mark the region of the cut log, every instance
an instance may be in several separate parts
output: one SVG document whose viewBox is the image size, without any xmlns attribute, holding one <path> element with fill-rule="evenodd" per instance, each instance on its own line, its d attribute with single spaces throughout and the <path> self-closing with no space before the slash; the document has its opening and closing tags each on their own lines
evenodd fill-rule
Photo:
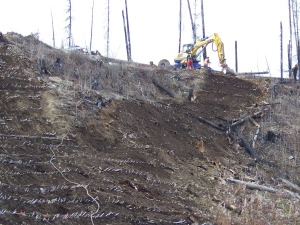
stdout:
<svg viewBox="0 0 300 225">
<path fill-rule="evenodd" d="M 224 128 L 219 126 L 212 122 L 208 120 L 201 117 L 198 117 L 198 120 L 202 122 L 206 123 L 214 128 L 224 132 Z"/>
<path fill-rule="evenodd" d="M 264 186 L 260 185 L 247 182 L 239 180 L 232 178 L 228 178 L 225 180 L 229 182 L 241 184 L 246 186 L 247 188 L 252 189 L 258 190 L 271 192 L 274 193 L 278 192 L 278 190 L 271 187 Z"/>
<path fill-rule="evenodd" d="M 173 93 L 161 84 L 154 78 L 152 78 L 152 80 L 153 84 L 166 93 L 171 97 L 174 98 L 175 96 Z"/>
</svg>

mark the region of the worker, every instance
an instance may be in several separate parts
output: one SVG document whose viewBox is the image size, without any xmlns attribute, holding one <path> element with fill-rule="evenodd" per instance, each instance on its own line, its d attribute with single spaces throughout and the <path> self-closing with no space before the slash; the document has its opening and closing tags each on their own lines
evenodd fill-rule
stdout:
<svg viewBox="0 0 300 225">
<path fill-rule="evenodd" d="M 187 56 L 187 69 L 193 69 L 193 59 L 190 51 Z"/>
<path fill-rule="evenodd" d="M 206 57 L 203 63 L 204 68 L 208 68 L 210 63 L 209 57 Z"/>
<path fill-rule="evenodd" d="M 296 65 L 292 68 L 293 77 L 294 75 L 294 80 L 297 81 L 297 76 L 298 68 L 298 64 L 294 64 Z"/>
</svg>

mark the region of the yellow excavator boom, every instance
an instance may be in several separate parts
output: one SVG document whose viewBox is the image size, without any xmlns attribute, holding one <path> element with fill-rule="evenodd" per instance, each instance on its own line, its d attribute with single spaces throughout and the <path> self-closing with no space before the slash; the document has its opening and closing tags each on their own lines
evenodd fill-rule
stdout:
<svg viewBox="0 0 300 225">
<path fill-rule="evenodd" d="M 224 45 L 221 39 L 217 33 L 214 33 L 212 36 L 201 40 L 197 40 L 194 46 L 191 50 L 191 54 L 194 55 L 195 55 L 200 47 L 201 47 L 205 48 L 208 44 L 213 43 L 217 48 L 218 56 L 220 64 L 223 65 L 225 62 L 225 60 Z"/>
</svg>

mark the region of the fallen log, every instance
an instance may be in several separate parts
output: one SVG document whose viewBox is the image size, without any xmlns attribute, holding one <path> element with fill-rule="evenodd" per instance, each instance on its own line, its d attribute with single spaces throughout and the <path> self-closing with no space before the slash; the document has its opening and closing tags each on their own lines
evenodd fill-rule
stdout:
<svg viewBox="0 0 300 225">
<path fill-rule="evenodd" d="M 256 105 L 258 106 L 267 106 L 271 105 L 282 104 L 278 102 L 274 102 L 276 103 L 266 103 Z"/>
<path fill-rule="evenodd" d="M 251 189 L 263 191 L 266 191 L 274 193 L 278 192 L 278 190 L 271 187 L 264 186 L 243 181 L 232 178 L 227 178 L 226 181 L 234 183 L 236 183 L 244 185 L 248 188 Z"/>
<path fill-rule="evenodd" d="M 286 193 L 295 198 L 300 199 L 300 195 L 298 194 L 285 189 L 284 188 L 284 193 Z"/>
<path fill-rule="evenodd" d="M 255 148 L 256 140 L 257 142 L 258 135 L 260 131 L 260 127 L 258 127 L 256 131 L 255 135 L 253 139 L 252 147 Z"/>
<path fill-rule="evenodd" d="M 248 141 L 242 134 L 240 130 L 236 125 L 234 128 L 233 128 L 235 132 L 236 132 L 242 143 L 245 147 L 246 151 L 255 159 L 259 160 L 259 157 L 254 148 L 253 149 L 251 145 Z"/>
<path fill-rule="evenodd" d="M 212 122 L 199 116 L 198 119 L 200 121 L 206 123 L 214 128 L 224 132 L 224 128 L 219 126 Z"/>
<path fill-rule="evenodd" d="M 235 126 L 239 125 L 243 123 L 251 118 L 252 118 L 261 114 L 262 114 L 262 111 L 259 111 L 255 113 L 251 115 L 250 115 L 238 120 L 238 121 L 235 122 L 231 124 L 232 127 Z"/>
<path fill-rule="evenodd" d="M 166 93 L 171 97 L 174 98 L 175 96 L 173 93 L 161 84 L 154 78 L 152 78 L 152 80 L 153 84 Z"/>
<path fill-rule="evenodd" d="M 278 179 L 285 184 L 292 189 L 292 190 L 297 192 L 300 193 L 300 187 L 297 185 L 292 183 L 285 179 L 281 178 Z"/>
</svg>

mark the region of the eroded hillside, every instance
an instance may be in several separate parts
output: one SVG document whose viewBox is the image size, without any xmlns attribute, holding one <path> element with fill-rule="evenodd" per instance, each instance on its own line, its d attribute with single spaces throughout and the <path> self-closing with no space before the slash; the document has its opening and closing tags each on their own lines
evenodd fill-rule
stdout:
<svg viewBox="0 0 300 225">
<path fill-rule="evenodd" d="M 245 224 L 252 224 L 249 220 L 249 209 L 245 204 L 255 201 L 261 202 L 261 210 L 267 209 L 268 204 L 266 200 L 241 186 L 228 183 L 225 178 L 233 177 L 240 180 L 259 179 L 261 185 L 271 185 L 282 188 L 264 172 L 274 165 L 261 163 L 263 172 L 259 172 L 258 165 L 240 142 L 241 136 L 225 132 L 227 124 L 257 113 L 257 117 L 250 117 L 254 122 L 270 112 L 270 105 L 265 103 L 269 97 L 267 90 L 270 81 L 262 80 L 254 82 L 224 75 L 200 71 L 170 71 L 148 66 L 108 60 L 99 56 L 95 57 L 50 48 L 32 37 L 25 37 L 12 33 L 6 35 L 7 43 L 0 43 L 0 109 L 0 164 L 1 168 L 0 199 L 0 223 L 5 224 L 204 224 L 237 224 L 241 221 Z M 256 131 L 256 126 L 242 124 L 242 133 L 249 139 Z M 49 74 L 41 74 L 38 61 L 45 60 Z M 189 89 L 193 89 L 196 99 L 192 101 L 188 100 Z M 57 68 L 53 63 L 59 57 L 63 64 Z M 263 225 L 264 218 L 252 217 L 253 221 L 260 221 Z M 290 201 L 291 196 L 282 194 L 281 198 Z M 203 121 L 211 121 L 218 129 Z M 292 217 L 284 217 L 283 221 L 289 221 Z M 275 194 L 266 192 L 266 196 Z"/>
</svg>

